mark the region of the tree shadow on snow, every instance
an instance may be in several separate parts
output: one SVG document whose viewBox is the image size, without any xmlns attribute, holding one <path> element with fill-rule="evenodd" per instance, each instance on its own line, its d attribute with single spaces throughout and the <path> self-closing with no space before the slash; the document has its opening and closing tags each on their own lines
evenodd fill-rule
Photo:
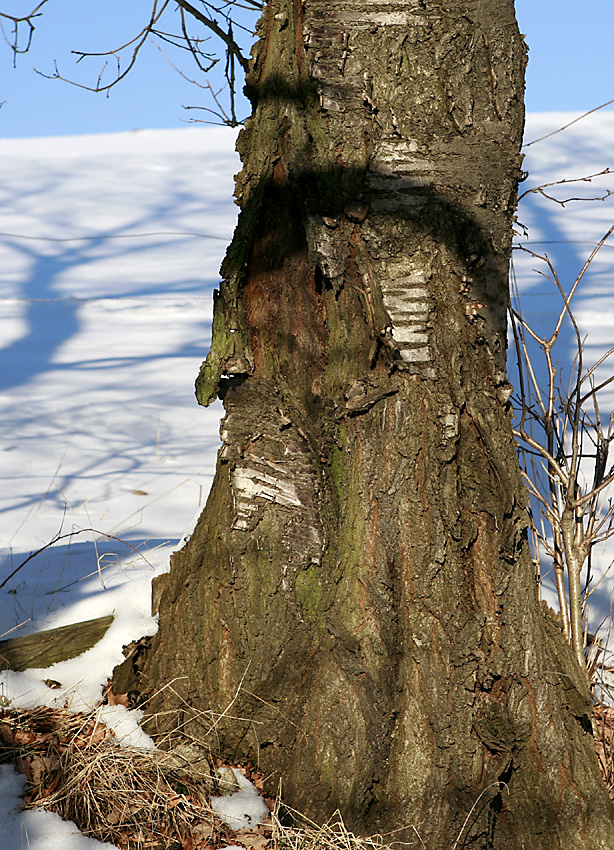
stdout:
<svg viewBox="0 0 614 850">
<path fill-rule="evenodd" d="M 97 539 L 95 544 L 91 538 L 96 535 L 84 533 L 50 546 L 31 560 L 10 579 L 0 591 L 0 635 L 19 624 L 25 624 L 10 636 L 23 635 L 47 628 L 50 616 L 61 609 L 75 608 L 74 622 L 112 612 L 117 601 L 122 599 L 122 585 L 134 581 L 135 573 L 141 574 L 149 582 L 154 574 L 155 549 L 170 547 L 177 548 L 182 541 L 175 539 Z M 4 581 L 32 553 L 16 550 L 0 565 L 0 582 Z M 78 613 L 79 605 L 86 602 L 89 613 L 84 616 Z"/>
</svg>

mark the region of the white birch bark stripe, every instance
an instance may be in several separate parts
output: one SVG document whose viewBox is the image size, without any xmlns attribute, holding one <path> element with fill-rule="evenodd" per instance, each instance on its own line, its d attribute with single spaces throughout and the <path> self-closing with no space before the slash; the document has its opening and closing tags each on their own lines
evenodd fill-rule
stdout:
<svg viewBox="0 0 614 850">
<path fill-rule="evenodd" d="M 431 358 L 427 325 L 429 313 L 429 293 L 425 285 L 425 271 L 415 270 L 411 273 L 380 282 L 384 305 L 391 319 L 392 325 L 392 336 L 399 349 L 402 359 L 406 362 L 428 362 Z"/>
<path fill-rule="evenodd" d="M 407 10 L 407 3 L 393 0 L 337 0 L 337 2 L 327 2 L 326 18 L 351 24 L 357 27 L 369 27 L 374 25 L 385 26 L 397 26 L 404 27 L 412 25 L 424 25 L 426 21 L 424 15 Z M 415 8 L 419 8 L 417 3 Z"/>
<path fill-rule="evenodd" d="M 299 507 L 302 503 L 298 497 L 296 488 L 292 482 L 265 473 L 256 469 L 248 467 L 236 467 L 233 473 L 233 492 L 235 504 L 236 519 L 233 528 L 240 530 L 248 530 L 250 518 L 258 512 L 258 506 L 255 501 L 259 497 L 264 499 L 289 508 Z"/>
<path fill-rule="evenodd" d="M 373 206 L 375 210 L 386 210 L 396 208 L 421 206 L 426 202 L 427 196 L 422 190 L 434 183 L 435 164 L 419 152 L 417 141 L 393 138 L 381 142 L 369 166 L 369 184 L 376 194 Z"/>
<path fill-rule="evenodd" d="M 425 23 L 424 10 L 419 3 L 397 2 L 393 0 L 332 0 L 332 2 L 308 2 L 305 8 L 304 36 L 306 49 L 310 57 L 310 73 L 318 85 L 321 107 L 331 113 L 331 120 L 347 123 L 346 132 L 359 131 L 365 104 L 371 104 L 372 79 L 361 63 L 352 62 L 353 32 L 376 26 L 407 28 Z M 429 343 L 428 323 L 430 304 L 426 271 L 405 261 L 375 261 L 375 268 L 385 308 L 392 322 L 392 336 L 403 361 L 410 363 L 426 363 L 432 359 Z M 424 206 L 428 199 L 426 188 L 433 184 L 434 163 L 420 151 L 418 142 L 396 134 L 381 139 L 369 162 L 367 179 L 369 184 L 372 214 L 385 213 Z M 334 245 L 334 236 L 313 223 L 310 242 L 325 273 L 332 278 L 341 271 Z"/>
</svg>

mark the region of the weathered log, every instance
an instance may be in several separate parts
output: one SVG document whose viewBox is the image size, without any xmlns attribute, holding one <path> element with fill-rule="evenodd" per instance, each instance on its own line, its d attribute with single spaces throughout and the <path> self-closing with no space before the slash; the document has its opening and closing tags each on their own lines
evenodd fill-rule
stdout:
<svg viewBox="0 0 614 850">
<path fill-rule="evenodd" d="M 23 671 L 27 669 L 48 667 L 55 663 L 73 658 L 93 647 L 106 633 L 113 620 L 113 614 L 53 629 L 46 630 L 28 635 L 14 637 L 0 642 L 0 670 Z"/>
</svg>

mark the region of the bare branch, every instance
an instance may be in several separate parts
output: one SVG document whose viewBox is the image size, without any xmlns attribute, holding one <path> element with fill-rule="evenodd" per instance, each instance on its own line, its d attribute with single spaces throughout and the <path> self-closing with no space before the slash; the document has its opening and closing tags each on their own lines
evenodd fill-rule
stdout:
<svg viewBox="0 0 614 850">
<path fill-rule="evenodd" d="M 553 136 L 554 135 L 567 129 L 593 113 L 614 103 L 614 99 L 600 105 L 584 113 L 577 118 L 568 123 L 562 127 L 528 143 L 527 143 L 522 147 L 528 147 Z"/>
<path fill-rule="evenodd" d="M 609 167 L 603 170 L 585 177 L 578 178 L 564 179 L 540 185 L 527 190 L 518 197 L 518 203 L 528 195 L 532 193 L 538 193 L 546 198 L 555 202 L 563 206 L 572 201 L 587 201 L 604 200 L 614 194 L 614 190 L 606 190 L 606 194 L 602 196 L 590 198 L 570 198 L 563 201 L 547 194 L 542 190 L 555 186 L 581 182 L 592 182 L 593 178 L 614 173 Z"/>
<path fill-rule="evenodd" d="M 248 66 L 248 60 L 243 55 L 238 45 L 232 36 L 232 27 L 230 26 L 228 34 L 214 21 L 207 17 L 188 2 L 188 0 L 176 0 L 177 4 L 205 26 L 215 33 L 226 45 L 229 55 L 235 56 L 242 68 L 246 73 Z"/>
<path fill-rule="evenodd" d="M 603 428 L 598 393 L 614 382 L 614 374 L 595 385 L 594 374 L 614 352 L 614 348 L 609 349 L 587 370 L 584 366 L 585 343 L 570 305 L 586 272 L 614 229 L 614 225 L 594 247 L 567 294 L 549 257 L 520 246 L 522 250 L 546 264 L 547 272 L 537 271 L 552 282 L 560 294 L 563 304 L 550 337 L 542 336 L 532 329 L 519 310 L 509 306 L 520 380 L 520 399 L 519 422 L 513 433 L 518 441 L 519 458 L 529 494 L 531 531 L 533 536 L 534 562 L 539 563 L 540 547 L 551 558 L 564 632 L 581 666 L 585 667 L 586 623 L 587 601 L 591 592 L 591 554 L 595 545 L 614 536 L 614 506 L 611 500 L 604 501 L 604 495 L 610 486 L 614 486 L 614 465 L 608 470 L 609 449 L 614 439 L 614 413 L 610 414 L 607 435 Z M 576 354 L 567 387 L 563 382 L 553 357 L 553 350 L 566 317 L 574 330 Z M 548 376 L 546 388 L 539 385 L 531 351 L 536 347 L 544 358 Z M 542 458 L 541 467 L 533 460 L 536 455 Z M 581 584 L 581 575 L 585 568 L 584 591 Z"/>
<path fill-rule="evenodd" d="M 612 375 L 594 388 L 580 399 L 580 404 L 584 404 L 591 396 L 595 396 L 598 392 L 614 381 L 614 375 Z M 612 348 L 601 357 L 597 363 L 593 365 L 583 378 L 583 382 L 592 375 L 599 366 L 614 353 L 614 348 Z"/>
<path fill-rule="evenodd" d="M 8 39 L 0 20 L 0 26 L 4 39 L 13 52 L 13 63 L 15 67 L 17 55 L 27 53 L 31 46 L 35 28 L 33 19 L 40 16 L 39 10 L 43 7 L 48 0 L 43 0 L 28 14 L 24 16 L 14 16 L 6 13 L 0 12 L 0 19 L 9 20 L 13 23 L 12 40 Z M 19 24 L 26 25 L 28 30 L 27 40 L 25 47 L 19 49 Z"/>
<path fill-rule="evenodd" d="M 513 434 L 517 439 L 521 439 L 537 451 L 546 460 L 561 482 L 567 487 L 569 479 L 555 459 L 548 451 L 548 450 L 524 430 L 513 429 Z"/>
<path fill-rule="evenodd" d="M 107 66 L 105 65 L 99 75 L 96 86 L 90 86 L 82 84 L 61 75 L 55 62 L 55 74 L 49 75 L 35 69 L 41 76 L 51 79 L 60 79 L 74 86 L 97 93 L 104 91 L 108 92 L 123 79 L 124 79 L 134 66 L 141 50 L 150 36 L 157 22 L 172 0 L 164 0 L 160 9 L 158 0 L 154 0 L 150 21 L 135 37 L 119 47 L 109 51 L 100 53 L 92 53 L 74 50 L 71 52 L 78 57 L 77 62 L 81 62 L 85 57 L 94 57 L 115 56 L 118 65 L 116 78 L 110 83 L 102 85 L 102 77 Z M 124 50 L 134 45 L 133 52 L 126 68 L 121 72 L 119 53 Z"/>
</svg>

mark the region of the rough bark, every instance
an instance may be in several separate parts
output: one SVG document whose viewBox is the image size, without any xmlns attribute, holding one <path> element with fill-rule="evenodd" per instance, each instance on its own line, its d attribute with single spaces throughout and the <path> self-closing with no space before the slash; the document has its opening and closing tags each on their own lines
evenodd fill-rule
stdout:
<svg viewBox="0 0 614 850">
<path fill-rule="evenodd" d="M 594 757 L 588 692 L 572 653 L 540 609 L 526 542 L 525 502 L 512 438 L 505 371 L 507 278 L 522 135 L 525 49 L 516 24 L 512 0 L 270 0 L 262 19 L 247 82 L 255 113 L 238 140 L 244 168 L 236 182 L 241 218 L 222 270 L 224 281 L 215 302 L 213 344 L 196 386 L 201 404 L 222 396 L 226 410 L 216 478 L 205 510 L 188 545 L 175 555 L 160 607 L 160 629 L 146 673 L 157 686 L 176 680 L 153 701 L 152 712 L 189 706 L 219 714 L 232 702 L 232 715 L 215 726 L 224 755 L 257 763 L 293 806 L 321 819 L 339 808 L 350 826 L 365 833 L 413 824 L 430 850 L 461 847 L 523 850 L 614 847 L 612 812 Z M 197 723 L 182 730 L 198 738 Z"/>
</svg>

